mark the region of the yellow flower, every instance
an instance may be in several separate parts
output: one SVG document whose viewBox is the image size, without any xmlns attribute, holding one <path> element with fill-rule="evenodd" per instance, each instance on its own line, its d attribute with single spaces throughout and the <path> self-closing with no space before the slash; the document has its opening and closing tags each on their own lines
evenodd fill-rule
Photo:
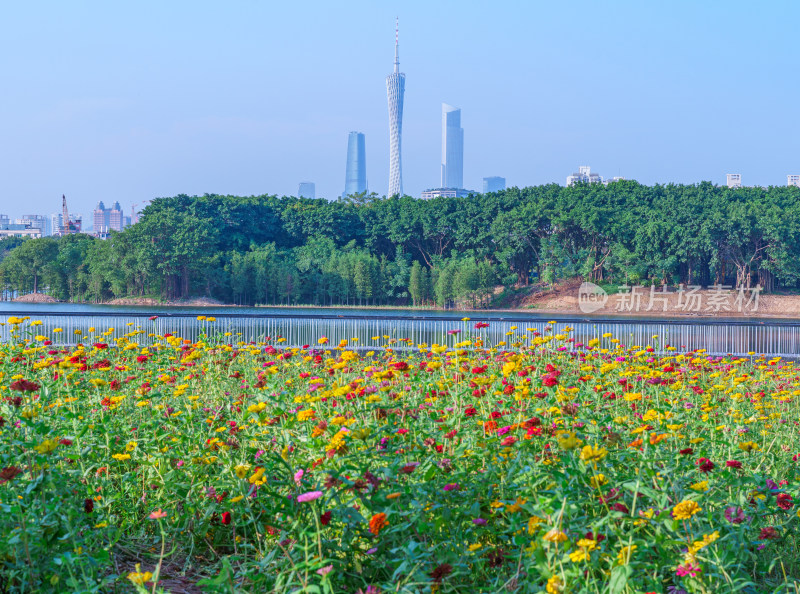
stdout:
<svg viewBox="0 0 800 594">
<path fill-rule="evenodd" d="M 117 460 L 122 461 L 131 459 L 131 456 L 128 454 L 123 454 L 117 453 L 119 454 L 115 454 L 111 457 Z"/>
<path fill-rule="evenodd" d="M 701 481 L 690 485 L 690 487 L 689 488 L 698 492 L 704 492 L 708 490 L 708 481 Z"/>
<path fill-rule="evenodd" d="M 605 448 L 587 445 L 581 449 L 580 459 L 588 464 L 590 463 L 595 464 L 606 456 L 608 452 Z"/>
<path fill-rule="evenodd" d="M 553 528 L 546 533 L 542 538 L 547 542 L 558 543 L 563 542 L 567 540 L 567 536 L 564 532 L 557 529 Z"/>
<path fill-rule="evenodd" d="M 241 495 L 238 496 L 234 497 L 230 500 L 230 503 L 236 503 L 240 501 L 245 497 Z"/>
<path fill-rule="evenodd" d="M 570 450 L 574 449 L 580 445 L 583 441 L 576 437 L 574 432 L 569 432 L 563 431 L 557 435 L 557 440 L 560 447 L 565 450 Z"/>
<path fill-rule="evenodd" d="M 738 444 L 739 449 L 749 453 L 749 452 L 756 451 L 760 450 L 760 446 L 756 443 L 751 441 L 747 441 Z"/>
<path fill-rule="evenodd" d="M 470 552 L 473 552 L 481 548 L 482 548 L 483 545 L 479 543 L 475 543 L 477 544 L 468 545 L 470 546 L 468 548 Z"/>
<path fill-rule="evenodd" d="M 560 594 L 562 591 L 563 593 L 564 583 L 558 575 L 554 575 L 548 579 L 546 587 L 546 592 L 549 594 Z"/>
<path fill-rule="evenodd" d="M 46 439 L 39 445 L 34 448 L 38 453 L 43 454 L 49 454 L 55 450 L 58 444 L 58 441 L 54 439 Z"/>
<path fill-rule="evenodd" d="M 153 575 L 151 572 L 141 572 L 140 564 L 136 563 L 136 572 L 130 572 L 127 577 L 133 584 L 141 586 L 148 582 L 152 579 Z"/>
<path fill-rule="evenodd" d="M 538 531 L 538 526 L 542 523 L 542 519 L 536 516 L 532 516 L 528 521 L 527 528 L 528 534 L 532 536 Z"/>
<path fill-rule="evenodd" d="M 243 479 L 246 477 L 248 472 L 250 468 L 250 465 L 244 464 L 239 464 L 234 469 L 235 473 L 238 478 Z"/>
<path fill-rule="evenodd" d="M 629 563 L 631 555 L 634 553 L 637 548 L 637 545 L 632 545 L 628 546 L 624 546 L 619 552 L 617 557 L 617 561 L 619 565 L 626 565 Z"/>
<path fill-rule="evenodd" d="M 263 468 L 259 468 L 254 474 L 250 476 L 248 480 L 251 484 L 261 480 L 265 472 Z"/>
<path fill-rule="evenodd" d="M 590 484 L 593 488 L 597 488 L 608 483 L 609 482 L 607 478 L 604 474 L 600 473 L 590 478 Z"/>
<path fill-rule="evenodd" d="M 125 449 L 127 452 L 131 452 L 137 448 L 138 444 L 136 441 L 130 441 L 126 444 Z"/>
<path fill-rule="evenodd" d="M 596 541 L 591 539 L 580 539 L 576 544 L 578 548 L 569 555 L 571 561 L 576 563 L 588 560 L 591 552 L 596 548 Z"/>
<path fill-rule="evenodd" d="M 309 419 L 313 419 L 316 413 L 311 409 L 306 410 L 302 410 L 297 413 L 297 417 L 298 421 L 304 421 Z"/>
<path fill-rule="evenodd" d="M 687 520 L 697 513 L 702 510 L 695 501 L 685 500 L 676 505 L 673 509 L 673 518 L 680 520 Z"/>
</svg>

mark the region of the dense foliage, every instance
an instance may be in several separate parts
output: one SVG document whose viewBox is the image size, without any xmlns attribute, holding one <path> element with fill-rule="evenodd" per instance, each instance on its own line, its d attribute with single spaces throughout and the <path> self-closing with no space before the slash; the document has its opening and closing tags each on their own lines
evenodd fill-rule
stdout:
<svg viewBox="0 0 800 594">
<path fill-rule="evenodd" d="M 404 197 L 328 201 L 269 196 L 241 197 L 211 195 L 157 199 L 147 207 L 139 223 L 105 241 L 82 236 L 27 241 L 8 255 L 0 265 L 3 286 L 21 293 L 44 289 L 60 299 L 97 301 L 126 296 L 160 296 L 167 299 L 203 295 L 241 304 L 397 304 L 466 301 L 483 304 L 496 284 L 525 286 L 533 280 L 551 282 L 561 277 L 582 276 L 589 280 L 609 282 L 753 286 L 758 282 L 768 291 L 797 286 L 800 275 L 800 189 L 792 187 L 727 189 L 708 184 L 646 187 L 630 180 L 603 185 L 541 186 L 462 198 L 438 198 L 427 201 Z"/>
<path fill-rule="evenodd" d="M 212 319 L 198 343 L 130 328 L 126 334 L 85 328 L 78 347 L 54 347 L 61 335 L 41 336 L 35 322 L 10 318 L 16 337 L 0 349 L 0 590 L 106 592 L 128 583 L 140 591 L 183 591 L 194 583 L 216 592 L 549 592 L 794 592 L 800 578 L 798 547 L 798 379 L 796 365 L 778 359 L 709 357 L 702 353 L 621 344 L 607 334 L 580 345 L 565 327 L 510 331 L 506 343 L 487 344 L 484 324 L 462 321 L 432 346 L 374 337 L 374 352 L 355 351 L 347 342 L 281 349 L 281 343 L 237 343 L 234 336 L 215 334 Z"/>
</svg>

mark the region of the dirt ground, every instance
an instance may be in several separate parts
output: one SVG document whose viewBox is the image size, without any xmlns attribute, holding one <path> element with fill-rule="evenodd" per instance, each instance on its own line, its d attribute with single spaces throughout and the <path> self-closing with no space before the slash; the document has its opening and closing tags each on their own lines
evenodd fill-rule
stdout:
<svg viewBox="0 0 800 594">
<path fill-rule="evenodd" d="M 633 293 L 629 292 L 610 295 L 598 294 L 593 299 L 590 294 L 592 287 L 583 284 L 579 278 L 559 283 L 550 290 L 535 288 L 529 293 L 520 296 L 510 304 L 510 309 L 530 310 L 545 313 L 612 315 L 628 315 L 685 317 L 777 317 L 800 318 L 800 295 L 766 295 L 756 292 L 740 291 L 727 287 L 713 289 L 697 289 L 693 287 L 669 288 L 667 293 L 662 293 L 662 287 L 655 287 L 652 294 L 650 287 L 637 287 Z"/>
</svg>

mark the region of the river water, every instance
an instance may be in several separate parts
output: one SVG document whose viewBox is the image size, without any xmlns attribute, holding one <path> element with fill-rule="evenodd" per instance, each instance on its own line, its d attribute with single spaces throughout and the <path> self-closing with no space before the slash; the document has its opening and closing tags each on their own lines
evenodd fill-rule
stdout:
<svg viewBox="0 0 800 594">
<path fill-rule="evenodd" d="M 194 341 L 202 334 L 217 335 L 229 342 L 270 340 L 288 346 L 315 345 L 323 335 L 329 339 L 328 345 L 335 345 L 344 339 L 358 346 L 400 348 L 425 343 L 453 344 L 470 336 L 480 335 L 488 344 L 506 343 L 510 345 L 536 333 L 547 334 L 550 321 L 556 321 L 553 331 L 558 334 L 568 325 L 576 343 L 584 343 L 610 332 L 625 345 L 651 346 L 660 353 L 669 345 L 679 350 L 705 349 L 715 355 L 753 353 L 794 357 L 800 352 L 800 320 L 752 318 L 662 318 L 549 314 L 532 311 L 451 311 L 408 309 L 224 307 L 117 306 L 82 304 L 37 304 L 0 302 L 0 322 L 12 315 L 26 316 L 43 321 L 35 332 L 54 338 L 57 343 L 71 344 L 114 328 L 102 342 L 136 329 L 143 331 L 135 340 L 144 346 L 166 332 Z M 0 326 L 0 340 L 8 339 L 8 329 Z M 214 316 L 215 322 L 198 321 L 196 316 Z M 477 321 L 489 322 L 488 328 L 474 328 Z"/>
</svg>

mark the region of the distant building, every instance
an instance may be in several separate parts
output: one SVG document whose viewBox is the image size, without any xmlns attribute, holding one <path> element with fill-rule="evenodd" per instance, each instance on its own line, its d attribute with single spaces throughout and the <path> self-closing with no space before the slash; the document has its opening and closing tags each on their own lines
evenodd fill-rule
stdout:
<svg viewBox="0 0 800 594">
<path fill-rule="evenodd" d="M 298 192 L 298 197 L 303 198 L 308 198 L 315 199 L 315 184 L 311 182 L 300 182 Z"/>
<path fill-rule="evenodd" d="M 610 178 L 603 181 L 603 182 L 606 186 L 609 183 L 611 183 L 625 180 L 625 178 L 621 176 L 614 176 Z"/>
<path fill-rule="evenodd" d="M 463 167 L 464 133 L 461 123 L 461 109 L 442 103 L 442 146 L 441 169 L 441 188 L 463 188 Z"/>
<path fill-rule="evenodd" d="M 358 132 L 350 132 L 348 138 L 345 188 L 342 196 L 344 197 L 367 192 L 366 162 L 365 143 L 365 134 Z"/>
<path fill-rule="evenodd" d="M 483 194 L 494 192 L 502 191 L 506 189 L 506 182 L 505 178 L 501 177 L 494 176 L 492 177 L 483 177 Z"/>
<path fill-rule="evenodd" d="M 10 224 L 10 219 L 8 215 L 0 214 L 0 226 L 6 226 Z"/>
<path fill-rule="evenodd" d="M 800 175 L 788 175 L 787 178 L 787 186 L 791 186 L 800 187 Z"/>
<path fill-rule="evenodd" d="M 403 195 L 401 152 L 402 138 L 402 122 L 405 79 L 405 74 L 399 71 L 399 24 L 396 24 L 396 36 L 394 70 L 386 79 L 389 119 L 390 160 L 389 167 L 389 184 L 387 196 Z"/>
<path fill-rule="evenodd" d="M 742 186 L 741 178 L 741 174 L 726 174 L 727 188 L 741 188 Z"/>
<path fill-rule="evenodd" d="M 99 200 L 93 212 L 93 231 L 95 235 L 105 237 L 111 231 L 116 231 L 121 232 L 126 226 L 127 221 L 119 202 L 115 202 L 111 208 L 106 208 L 103 202 Z"/>
<path fill-rule="evenodd" d="M 28 224 L 12 223 L 4 223 L 0 222 L 0 239 L 10 237 L 39 238 L 43 236 L 42 232 L 39 228 L 32 227 Z M 5 221 L 8 221 L 8 217 L 5 217 Z"/>
<path fill-rule="evenodd" d="M 23 216 L 15 221 L 16 224 L 28 226 L 32 228 L 39 229 L 42 237 L 51 235 L 50 221 L 49 221 L 48 217 L 41 215 L 35 215 L 32 214 Z"/>
<path fill-rule="evenodd" d="M 464 197 L 478 193 L 476 191 L 459 188 L 433 188 L 422 192 L 421 197 L 423 199 L 429 199 L 439 197 Z"/>
<path fill-rule="evenodd" d="M 603 178 L 599 174 L 591 172 L 591 166 L 580 166 L 577 173 L 574 172 L 566 178 L 566 185 L 571 186 L 576 183 L 603 183 Z"/>
</svg>

